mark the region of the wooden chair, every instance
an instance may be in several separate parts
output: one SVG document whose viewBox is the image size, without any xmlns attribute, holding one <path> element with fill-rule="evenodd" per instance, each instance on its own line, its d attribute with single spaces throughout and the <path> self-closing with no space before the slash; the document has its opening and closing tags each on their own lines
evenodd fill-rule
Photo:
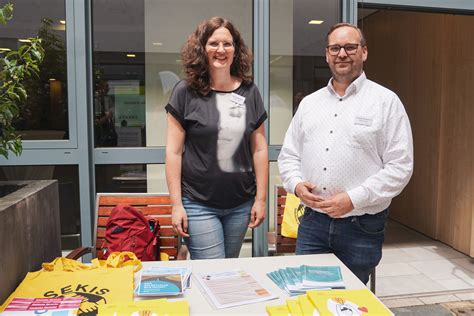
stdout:
<svg viewBox="0 0 474 316">
<path fill-rule="evenodd" d="M 67 256 L 66 258 L 77 259 L 88 253 L 92 253 L 95 258 L 99 252 L 105 236 L 105 227 L 112 209 L 118 204 L 125 204 L 130 205 L 136 208 L 146 215 L 155 217 L 159 219 L 160 227 L 160 251 L 168 254 L 171 260 L 175 260 L 183 255 L 179 253 L 180 247 L 180 240 L 174 231 L 171 224 L 171 208 L 169 194 L 141 193 L 98 193 L 96 201 L 96 216 L 94 242 L 94 247 L 83 247 L 76 249 Z"/>
<path fill-rule="evenodd" d="M 279 255 L 289 253 L 295 253 L 296 243 L 296 239 L 294 238 L 285 237 L 281 235 L 281 225 L 282 225 L 287 193 L 282 186 L 277 185 L 275 188 L 275 224 L 275 232 L 268 232 L 268 238 L 269 248 L 268 253 L 270 256 L 275 255 Z M 370 289 L 375 295 L 376 285 L 376 267 L 370 273 Z"/>
</svg>

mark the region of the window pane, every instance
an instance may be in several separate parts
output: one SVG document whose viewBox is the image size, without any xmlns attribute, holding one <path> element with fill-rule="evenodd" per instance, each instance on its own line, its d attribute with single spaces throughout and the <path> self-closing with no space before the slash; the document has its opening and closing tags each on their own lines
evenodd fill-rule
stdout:
<svg viewBox="0 0 474 316">
<path fill-rule="evenodd" d="M 269 143 L 273 145 L 282 144 L 286 130 L 299 103 L 303 97 L 326 85 L 331 75 L 325 59 L 326 34 L 331 26 L 340 21 L 340 6 L 339 1 L 288 0 L 270 0 L 270 132 Z M 324 21 L 320 24 L 308 24 L 312 20 Z"/>
<path fill-rule="evenodd" d="M 96 165 L 96 191 L 99 193 L 107 193 L 120 192 L 129 193 L 133 192 L 142 193 L 166 193 L 168 192 L 165 175 L 165 164 L 123 164 L 121 165 Z"/>
<path fill-rule="evenodd" d="M 45 51 L 45 56 L 40 68 L 39 76 L 26 80 L 25 85 L 28 98 L 21 106 L 20 116 L 13 124 L 24 140 L 69 139 L 67 91 L 66 33 L 65 0 L 23 0 L 14 2 L 13 19 L 8 22 L 6 26 L 1 25 L 0 51 L 16 50 L 30 37 L 39 36 L 42 40 L 42 44 Z"/>
<path fill-rule="evenodd" d="M 0 167 L 0 181 L 19 180 L 46 180 L 53 179 L 58 180 L 59 203 L 60 207 L 61 242 L 63 250 L 69 250 L 74 249 L 80 246 L 80 202 L 79 191 L 78 168 L 76 165 L 62 165 L 32 166 L 6 166 Z"/>
<path fill-rule="evenodd" d="M 247 45 L 252 48 L 253 0 L 234 1 L 230 0 L 176 1 L 162 0 L 125 0 L 118 3 L 114 1 L 94 0 L 92 4 L 93 20 L 93 56 L 95 135 L 95 147 L 132 147 L 165 146 L 166 113 L 164 109 L 174 86 L 183 76 L 181 69 L 180 50 L 188 36 L 196 27 L 199 22 L 214 15 L 221 15 L 231 20 L 242 34 Z M 173 12 L 179 12 L 179 22 L 176 16 Z"/>
</svg>

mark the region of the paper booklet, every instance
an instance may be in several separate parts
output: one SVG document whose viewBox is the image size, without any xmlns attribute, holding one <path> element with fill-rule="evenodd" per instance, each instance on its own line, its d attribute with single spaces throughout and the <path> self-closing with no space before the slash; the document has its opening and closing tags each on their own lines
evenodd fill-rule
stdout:
<svg viewBox="0 0 474 316">
<path fill-rule="evenodd" d="M 303 277 L 302 284 L 306 287 L 341 288 L 345 287 L 343 280 L 341 271 L 339 266 L 311 266 L 303 265 Z"/>
<path fill-rule="evenodd" d="M 189 284 L 191 272 L 191 268 L 177 267 L 149 267 L 151 268 L 142 269 L 136 291 L 136 296 L 161 296 L 178 295 L 183 294 L 184 290 L 189 287 Z"/>
<path fill-rule="evenodd" d="M 103 316 L 132 315 L 138 315 L 142 316 L 147 315 L 151 315 L 185 316 L 189 316 L 189 302 L 186 300 L 182 300 L 170 301 L 165 298 L 158 299 L 149 299 L 138 301 L 123 302 L 112 304 L 100 305 L 98 315 Z"/>
<path fill-rule="evenodd" d="M 0 315 L 38 315 L 40 314 L 46 316 L 58 315 L 65 316 L 72 316 L 77 315 L 78 310 L 82 301 L 82 297 L 67 297 L 63 298 L 14 298 L 6 307 Z"/>
<path fill-rule="evenodd" d="M 356 290 L 342 290 L 320 291 L 313 290 L 307 292 L 307 296 L 312 303 L 317 313 L 316 315 L 325 316 L 350 315 L 366 315 L 391 316 L 394 314 L 386 307 L 385 307 L 375 295 L 367 289 L 358 289 Z"/>
<path fill-rule="evenodd" d="M 214 307 L 219 309 L 243 305 L 260 302 L 277 298 L 277 296 L 272 293 L 262 285 L 249 273 L 243 270 L 235 270 L 231 271 L 211 273 L 202 273 L 195 276 L 203 293 Z"/>
<path fill-rule="evenodd" d="M 267 276 L 277 285 L 283 290 L 287 292 L 290 296 L 297 295 L 304 293 L 310 289 L 344 289 L 345 287 L 340 267 L 336 266 L 310 266 L 302 265 L 298 267 L 287 267 L 283 269 L 280 269 L 267 273 Z"/>
<path fill-rule="evenodd" d="M 294 299 L 287 299 L 285 304 L 266 306 L 266 309 L 269 316 L 296 315 L 327 316 L 340 316 L 344 315 L 363 316 L 367 315 L 386 316 L 393 316 L 392 312 L 385 307 L 376 296 L 367 289 L 360 289 L 356 290 L 309 290 L 306 295 L 301 295 Z"/>
</svg>

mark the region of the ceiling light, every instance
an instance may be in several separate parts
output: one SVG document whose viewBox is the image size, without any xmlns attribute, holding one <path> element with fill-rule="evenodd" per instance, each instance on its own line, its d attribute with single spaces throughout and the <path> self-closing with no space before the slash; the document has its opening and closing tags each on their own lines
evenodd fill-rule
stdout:
<svg viewBox="0 0 474 316">
<path fill-rule="evenodd" d="M 55 81 L 57 79 L 53 78 L 49 78 L 49 81 Z"/>
<path fill-rule="evenodd" d="M 310 24 L 318 25 L 321 24 L 325 21 L 321 20 L 311 20 L 307 23 Z"/>
<path fill-rule="evenodd" d="M 136 54 L 133 54 L 129 53 L 131 54 L 127 54 L 125 55 L 129 58 L 135 58 L 136 56 Z"/>
<path fill-rule="evenodd" d="M 66 21 L 64 20 L 59 20 L 59 23 L 65 25 L 66 23 Z"/>
<path fill-rule="evenodd" d="M 164 44 L 161 42 L 153 42 L 152 44 L 155 46 L 161 46 Z"/>
<path fill-rule="evenodd" d="M 0 48 L 0 52 L 4 52 L 11 51 L 11 49 L 7 48 Z"/>
<path fill-rule="evenodd" d="M 29 39 L 18 39 L 19 42 L 26 43 L 31 43 L 31 40 Z"/>
</svg>

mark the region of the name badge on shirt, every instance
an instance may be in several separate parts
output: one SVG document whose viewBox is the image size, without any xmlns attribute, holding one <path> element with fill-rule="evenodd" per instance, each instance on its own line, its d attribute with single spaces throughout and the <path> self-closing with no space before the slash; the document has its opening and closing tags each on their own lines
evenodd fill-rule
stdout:
<svg viewBox="0 0 474 316">
<path fill-rule="evenodd" d="M 245 101 L 245 97 L 240 95 L 236 93 L 231 93 L 230 99 L 231 101 L 240 105 L 243 105 Z"/>
<path fill-rule="evenodd" d="M 354 123 L 356 125 L 371 126 L 373 121 L 371 118 L 360 117 L 356 117 Z"/>
</svg>

